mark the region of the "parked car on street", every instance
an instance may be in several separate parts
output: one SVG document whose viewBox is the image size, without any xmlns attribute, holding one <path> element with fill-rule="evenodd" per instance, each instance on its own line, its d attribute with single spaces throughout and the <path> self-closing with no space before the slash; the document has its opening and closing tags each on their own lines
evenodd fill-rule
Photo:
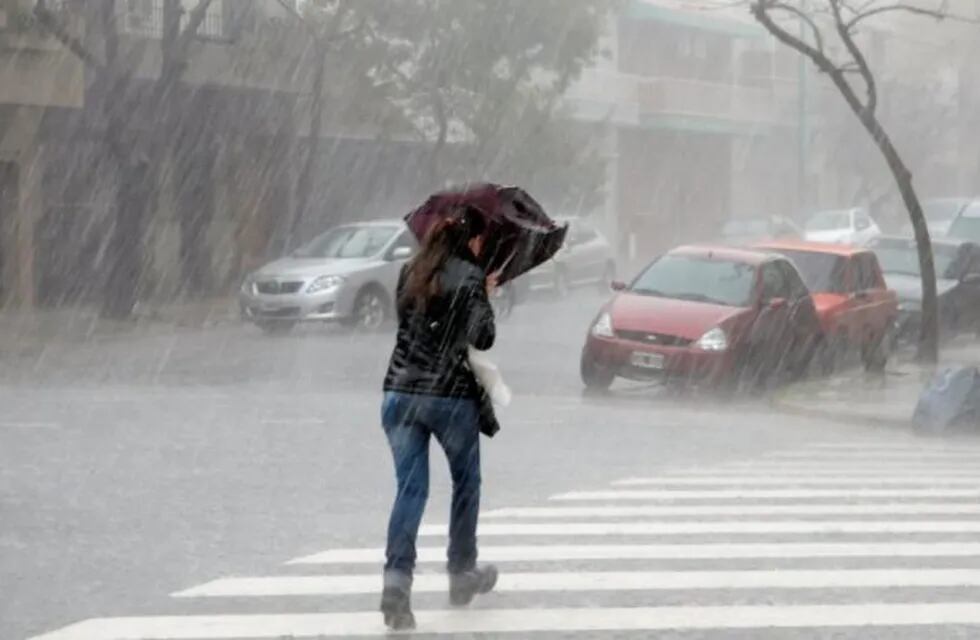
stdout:
<svg viewBox="0 0 980 640">
<path fill-rule="evenodd" d="M 881 229 L 864 208 L 857 208 L 823 211 L 814 214 L 807 219 L 804 228 L 805 232 L 804 237 L 807 241 L 840 244 L 862 245 L 881 234 Z"/>
<path fill-rule="evenodd" d="M 300 322 L 339 322 L 350 326 L 368 330 L 379 329 L 391 317 L 399 271 L 406 260 L 412 256 L 418 245 L 415 237 L 400 220 L 385 220 L 344 225 L 329 230 L 287 256 L 269 263 L 245 278 L 239 296 L 242 316 L 267 332 L 286 332 Z"/>
<path fill-rule="evenodd" d="M 894 291 L 889 290 L 874 252 L 866 248 L 810 242 L 777 241 L 756 245 L 758 250 L 771 252 L 784 256 L 793 262 L 811 293 L 826 339 L 822 353 L 826 368 L 834 368 L 855 351 L 868 370 L 882 370 L 886 364 L 898 309 L 897 297 Z"/>
<path fill-rule="evenodd" d="M 766 240 L 784 238 L 800 238 L 804 235 L 802 229 L 791 220 L 782 216 L 770 216 L 768 217 L 744 218 L 732 219 L 725 223 L 722 229 L 722 241 L 733 246 L 745 245 Z"/>
<path fill-rule="evenodd" d="M 980 243 L 980 200 L 973 200 L 961 209 L 950 225 L 946 235 L 953 238 L 958 238 L 972 241 Z"/>
<path fill-rule="evenodd" d="M 922 209 L 927 222 L 931 237 L 936 238 L 946 236 L 951 225 L 961 212 L 974 201 L 970 198 L 933 198 L 922 201 Z M 911 237 L 914 232 L 910 222 L 902 226 L 901 235 Z"/>
<path fill-rule="evenodd" d="M 980 243 L 945 237 L 932 243 L 936 274 L 940 331 L 944 338 L 962 331 L 980 331 Z M 876 254 L 888 285 L 898 296 L 898 315 L 896 339 L 901 342 L 913 342 L 917 341 L 921 318 L 922 288 L 918 254 L 914 239 L 904 237 L 884 236 L 872 241 L 869 246 Z"/>
<path fill-rule="evenodd" d="M 636 380 L 656 379 L 724 385 L 738 384 L 756 386 L 782 374 L 803 374 L 820 339 L 820 325 L 811 297 L 793 264 L 783 257 L 748 250 L 708 246 L 682 246 L 653 261 L 630 285 L 616 284 L 617 294 L 603 307 L 589 329 L 581 359 L 581 378 L 588 389 L 607 389 L 617 377 Z"/>
<path fill-rule="evenodd" d="M 569 228 L 563 248 L 549 261 L 538 267 L 522 278 L 525 287 L 531 290 L 547 289 L 554 291 L 560 296 L 566 296 L 573 287 L 588 285 L 596 285 L 606 292 L 616 273 L 616 263 L 612 247 L 605 237 L 597 230 L 590 220 L 580 217 L 560 217 L 555 220 L 560 224 L 568 224 Z"/>
</svg>

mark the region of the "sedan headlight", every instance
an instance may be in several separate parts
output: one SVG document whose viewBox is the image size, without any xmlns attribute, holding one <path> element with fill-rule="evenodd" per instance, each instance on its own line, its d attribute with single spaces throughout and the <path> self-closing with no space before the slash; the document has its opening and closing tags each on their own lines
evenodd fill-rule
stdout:
<svg viewBox="0 0 980 640">
<path fill-rule="evenodd" d="M 243 281 L 241 288 L 242 293 L 252 293 L 254 285 L 255 279 L 254 275 L 248 275 Z"/>
<path fill-rule="evenodd" d="M 591 330 L 592 335 L 596 337 L 607 338 L 613 338 L 615 335 L 610 314 L 607 312 L 603 312 L 596 320 Z"/>
<path fill-rule="evenodd" d="M 704 351 L 716 352 L 725 351 L 728 347 L 728 342 L 726 333 L 719 327 L 715 327 L 704 334 L 695 342 L 695 347 Z"/>
<path fill-rule="evenodd" d="M 313 281 L 306 289 L 306 293 L 311 294 L 333 289 L 340 287 L 344 281 L 343 277 L 334 275 L 330 275 L 328 276 L 322 276 Z"/>
</svg>

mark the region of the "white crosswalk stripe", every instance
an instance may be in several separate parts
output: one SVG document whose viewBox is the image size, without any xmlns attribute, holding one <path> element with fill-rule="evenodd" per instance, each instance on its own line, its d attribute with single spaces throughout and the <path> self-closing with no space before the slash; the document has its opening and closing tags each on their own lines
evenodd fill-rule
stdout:
<svg viewBox="0 0 980 640">
<path fill-rule="evenodd" d="M 437 636 L 476 634 L 594 633 L 597 638 L 616 632 L 832 629 L 835 637 L 862 638 L 869 628 L 970 626 L 980 635 L 980 505 L 980 447 L 896 441 L 824 442 L 747 461 L 617 480 L 606 488 L 573 487 L 541 504 L 509 506 L 485 512 L 479 528 L 481 561 L 501 563 L 502 574 L 494 595 L 486 596 L 478 608 L 447 610 L 431 604 L 448 586 L 440 567 L 445 561 L 446 524 L 425 524 L 420 531 L 419 568 L 413 587 L 419 631 Z M 377 548 L 329 549 L 289 560 L 277 574 L 223 577 L 173 593 L 174 603 L 188 606 L 187 614 L 89 619 L 36 637 L 32 640 L 169 640 L 382 637 L 386 634 L 376 609 L 383 549 Z M 940 598 L 925 597 L 923 589 L 942 589 Z M 845 594 L 830 604 L 820 598 L 832 593 Z"/>
</svg>

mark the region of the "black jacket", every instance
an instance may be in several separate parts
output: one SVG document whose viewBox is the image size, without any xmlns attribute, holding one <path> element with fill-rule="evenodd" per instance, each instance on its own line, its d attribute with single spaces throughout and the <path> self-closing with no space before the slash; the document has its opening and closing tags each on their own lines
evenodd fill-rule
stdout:
<svg viewBox="0 0 980 640">
<path fill-rule="evenodd" d="M 384 382 L 384 390 L 404 393 L 466 398 L 483 401 L 485 397 L 468 365 L 467 346 L 486 351 L 495 341 L 494 314 L 486 293 L 484 271 L 475 264 L 471 255 L 449 258 L 440 274 L 441 293 L 428 303 L 424 312 L 417 309 L 412 301 L 403 299 L 407 268 L 402 268 L 397 289 L 398 303 L 398 327 L 395 347 Z"/>
</svg>

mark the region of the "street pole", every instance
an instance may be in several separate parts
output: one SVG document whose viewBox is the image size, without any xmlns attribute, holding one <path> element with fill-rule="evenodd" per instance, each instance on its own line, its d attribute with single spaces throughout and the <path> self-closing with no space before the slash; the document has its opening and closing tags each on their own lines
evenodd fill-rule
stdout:
<svg viewBox="0 0 980 640">
<path fill-rule="evenodd" d="M 804 215 L 807 204 L 806 182 L 807 178 L 807 130 L 808 126 L 807 117 L 808 84 L 807 71 L 807 59 L 801 52 L 799 56 L 798 75 L 798 161 L 797 166 L 798 172 L 797 181 L 798 215 Z M 800 39 L 806 41 L 805 23 L 802 16 L 799 21 Z M 807 11 L 807 0 L 801 0 L 801 11 Z"/>
</svg>

